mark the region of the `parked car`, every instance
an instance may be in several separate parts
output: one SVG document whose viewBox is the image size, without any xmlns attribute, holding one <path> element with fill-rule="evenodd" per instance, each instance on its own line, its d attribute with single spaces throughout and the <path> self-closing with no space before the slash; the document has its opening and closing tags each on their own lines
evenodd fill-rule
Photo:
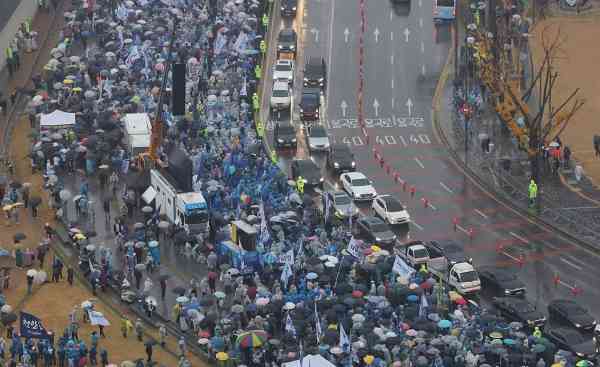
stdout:
<svg viewBox="0 0 600 367">
<path fill-rule="evenodd" d="M 580 359 L 585 359 L 592 360 L 597 357 L 599 350 L 595 338 L 591 335 L 585 335 L 578 331 L 577 329 L 565 327 L 549 327 L 544 330 L 543 335 L 558 347 L 558 348 L 569 351 L 576 355 Z"/>
<path fill-rule="evenodd" d="M 543 326 L 545 324 L 546 320 L 545 316 L 532 305 L 529 301 L 524 298 L 512 297 L 494 297 L 492 302 L 494 306 L 503 316 L 512 321 L 520 322 L 530 328 Z"/>
<path fill-rule="evenodd" d="M 297 143 L 296 132 L 294 126 L 287 122 L 280 122 L 275 125 L 274 134 L 274 140 L 276 148 L 290 147 L 295 148 L 297 147 Z"/>
<path fill-rule="evenodd" d="M 581 330 L 590 330 L 594 329 L 597 323 L 596 319 L 588 313 L 588 310 L 581 306 L 574 300 L 562 299 L 552 300 L 548 305 L 548 312 L 551 320 L 560 322 L 561 323 L 575 328 Z"/>
<path fill-rule="evenodd" d="M 281 59 L 276 61 L 275 65 L 273 67 L 273 80 L 278 81 L 285 81 L 291 85 L 293 84 L 294 70 L 294 62 L 291 60 Z"/>
<path fill-rule="evenodd" d="M 463 246 L 457 242 L 453 240 L 436 240 L 428 242 L 430 245 L 437 248 L 443 253 L 447 260 L 449 264 L 454 264 L 462 262 L 472 263 L 472 258 L 467 255 L 464 250 Z"/>
<path fill-rule="evenodd" d="M 314 125 L 309 127 L 308 126 L 307 143 L 310 151 L 328 151 L 330 147 L 330 143 L 329 138 L 327 131 L 324 126 L 320 125 Z"/>
<path fill-rule="evenodd" d="M 492 294 L 499 296 L 521 296 L 525 294 L 526 290 L 525 285 L 519 278 L 514 271 L 508 269 L 497 267 L 481 267 L 478 269 L 483 291 Z"/>
<path fill-rule="evenodd" d="M 297 159 L 292 161 L 291 168 L 292 176 L 295 181 L 300 177 L 304 178 L 305 185 L 312 186 L 322 186 L 324 179 L 320 171 L 320 169 L 315 162 L 309 159 Z"/>
<path fill-rule="evenodd" d="M 322 57 L 309 57 L 305 65 L 303 82 L 305 87 L 317 87 L 323 90 L 326 90 L 327 82 L 327 70 L 325 62 Z"/>
<path fill-rule="evenodd" d="M 291 105 L 291 101 L 292 97 L 291 94 L 291 90 L 288 83 L 284 81 L 276 81 L 273 85 L 272 91 L 272 95 L 270 101 L 270 105 L 271 109 L 277 111 L 289 109 Z"/>
<path fill-rule="evenodd" d="M 373 200 L 372 207 L 376 214 L 383 219 L 386 223 L 391 224 L 404 224 L 410 222 L 410 216 L 405 207 L 395 198 L 391 195 L 380 195 Z"/>
<path fill-rule="evenodd" d="M 328 156 L 327 157 L 327 166 L 333 169 L 336 173 L 340 173 L 354 171 L 356 167 L 356 162 L 353 154 L 348 145 L 344 144 L 332 144 L 330 147 Z"/>
<path fill-rule="evenodd" d="M 390 246 L 395 244 L 397 237 L 381 219 L 373 216 L 367 216 L 360 218 L 356 221 L 356 225 L 358 236 L 378 245 Z"/>
<path fill-rule="evenodd" d="M 339 218 L 342 219 L 348 218 L 350 215 L 354 217 L 358 215 L 359 211 L 355 204 L 347 193 L 343 191 L 326 191 L 321 194 L 322 199 L 323 211 L 325 212 L 327 203 L 328 204 L 331 215 L 334 215 Z"/>
<path fill-rule="evenodd" d="M 369 201 L 374 199 L 377 195 L 376 189 L 372 186 L 372 182 L 363 174 L 359 172 L 349 172 L 341 175 L 340 178 L 343 187 L 346 192 L 356 201 L 363 201 L 361 200 Z"/>
</svg>

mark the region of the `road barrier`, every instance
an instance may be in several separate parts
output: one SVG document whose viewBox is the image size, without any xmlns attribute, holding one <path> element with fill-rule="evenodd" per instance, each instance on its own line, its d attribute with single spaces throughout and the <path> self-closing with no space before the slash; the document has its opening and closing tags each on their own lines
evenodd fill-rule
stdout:
<svg viewBox="0 0 600 367">
<path fill-rule="evenodd" d="M 556 289 L 560 286 L 562 286 L 566 288 L 570 291 L 573 296 L 577 296 L 581 294 L 582 293 L 582 289 L 581 288 L 576 286 L 577 285 L 571 285 L 565 282 L 560 279 L 560 274 L 556 273 L 553 280 Z"/>
</svg>

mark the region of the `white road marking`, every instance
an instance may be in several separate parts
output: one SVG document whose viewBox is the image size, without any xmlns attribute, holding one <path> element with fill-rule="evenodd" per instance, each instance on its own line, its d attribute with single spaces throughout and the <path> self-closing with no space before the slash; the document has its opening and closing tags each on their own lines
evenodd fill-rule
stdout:
<svg viewBox="0 0 600 367">
<path fill-rule="evenodd" d="M 394 33 L 392 30 L 390 33 L 390 38 L 392 42 L 394 39 Z"/>
<path fill-rule="evenodd" d="M 423 164 L 419 159 L 418 157 L 414 157 L 415 162 L 423 169 L 425 168 Z"/>
<path fill-rule="evenodd" d="M 510 254 L 505 251 L 504 251 L 500 253 L 506 256 L 514 261 L 518 263 L 519 263 L 522 261 L 518 258 L 517 258 Z"/>
<path fill-rule="evenodd" d="M 452 194 L 454 193 L 453 190 L 452 190 L 446 185 L 442 182 L 440 182 L 440 184 L 447 192 Z"/>
<path fill-rule="evenodd" d="M 422 28 L 423 28 L 423 18 L 419 18 L 419 27 Z"/>
<path fill-rule="evenodd" d="M 422 68 L 421 72 L 423 76 L 426 75 L 426 67 L 424 63 L 422 66 Z"/>
<path fill-rule="evenodd" d="M 391 80 L 391 89 L 394 89 L 394 85 L 395 83 L 393 77 Z"/>
<path fill-rule="evenodd" d="M 335 13 L 335 0 L 331 0 L 331 9 L 330 13 L 331 17 L 329 32 L 329 44 L 327 68 L 327 75 L 331 75 L 332 56 L 333 44 L 333 40 L 334 36 L 333 29 Z M 327 90 L 326 92 L 327 96 L 326 100 L 329 100 L 329 92 L 332 88 L 326 88 Z"/>
<path fill-rule="evenodd" d="M 475 212 L 485 219 L 488 219 L 488 216 L 482 212 L 482 211 L 478 209 L 474 209 Z"/>
<path fill-rule="evenodd" d="M 425 45 L 423 41 L 422 40 L 420 45 L 421 53 L 424 53 L 425 51 Z"/>
<path fill-rule="evenodd" d="M 392 9 L 389 14 L 389 17 L 390 21 L 393 20 L 394 13 Z"/>
<path fill-rule="evenodd" d="M 418 0 L 418 6 L 421 7 L 422 5 L 422 0 Z"/>
<path fill-rule="evenodd" d="M 392 65 L 394 65 L 394 61 L 396 60 L 394 60 L 395 58 L 393 54 L 390 56 L 390 61 Z"/>
<path fill-rule="evenodd" d="M 413 221 L 411 221 L 411 224 L 418 228 L 419 230 L 423 231 L 424 229 L 424 228 L 415 222 Z"/>
<path fill-rule="evenodd" d="M 569 265 L 579 271 L 583 270 L 584 269 L 580 266 L 568 260 L 563 257 L 560 257 L 560 260 L 565 263 Z"/>
<path fill-rule="evenodd" d="M 571 261 L 577 264 L 578 264 L 583 267 L 587 266 L 587 264 L 581 260 L 571 255 L 567 255 L 566 258 L 567 256 L 570 260 Z"/>
<path fill-rule="evenodd" d="M 437 211 L 437 206 L 436 208 L 433 204 L 429 203 L 428 202 L 428 207 L 435 211 Z"/>
<path fill-rule="evenodd" d="M 511 231 L 511 232 L 508 233 L 515 238 L 526 244 L 527 244 L 531 243 L 525 238 Z"/>
<path fill-rule="evenodd" d="M 392 110 L 395 106 L 395 99 L 393 96 L 391 99 L 391 102 Z M 392 81 L 393 83 L 393 78 Z"/>
<path fill-rule="evenodd" d="M 456 228 L 468 236 L 469 236 L 469 231 L 468 231 L 460 225 L 458 224 L 456 224 Z"/>
</svg>

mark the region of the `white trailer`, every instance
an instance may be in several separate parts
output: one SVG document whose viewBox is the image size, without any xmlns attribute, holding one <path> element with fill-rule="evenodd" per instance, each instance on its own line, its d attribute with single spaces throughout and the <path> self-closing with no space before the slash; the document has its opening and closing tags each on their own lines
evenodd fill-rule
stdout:
<svg viewBox="0 0 600 367">
<path fill-rule="evenodd" d="M 147 113 L 131 113 L 124 116 L 123 122 L 125 137 L 129 150 L 132 155 L 136 155 L 145 151 L 150 145 L 152 128 L 150 119 Z"/>
<path fill-rule="evenodd" d="M 167 217 L 170 222 L 178 226 L 182 226 L 191 233 L 195 234 L 207 232 L 209 228 L 209 218 L 207 202 L 201 193 L 195 192 L 182 193 L 177 187 L 177 182 L 165 172 L 161 172 L 153 169 L 150 173 L 150 177 L 151 185 L 155 192 L 154 198 L 156 207 L 159 212 Z"/>
</svg>

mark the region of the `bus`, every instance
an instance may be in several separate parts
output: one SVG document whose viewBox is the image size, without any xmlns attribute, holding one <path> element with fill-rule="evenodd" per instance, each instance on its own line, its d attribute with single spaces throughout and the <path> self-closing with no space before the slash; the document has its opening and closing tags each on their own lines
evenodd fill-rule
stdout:
<svg viewBox="0 0 600 367">
<path fill-rule="evenodd" d="M 435 21 L 443 21 L 454 20 L 456 15 L 456 0 L 434 0 L 433 17 Z"/>
</svg>

